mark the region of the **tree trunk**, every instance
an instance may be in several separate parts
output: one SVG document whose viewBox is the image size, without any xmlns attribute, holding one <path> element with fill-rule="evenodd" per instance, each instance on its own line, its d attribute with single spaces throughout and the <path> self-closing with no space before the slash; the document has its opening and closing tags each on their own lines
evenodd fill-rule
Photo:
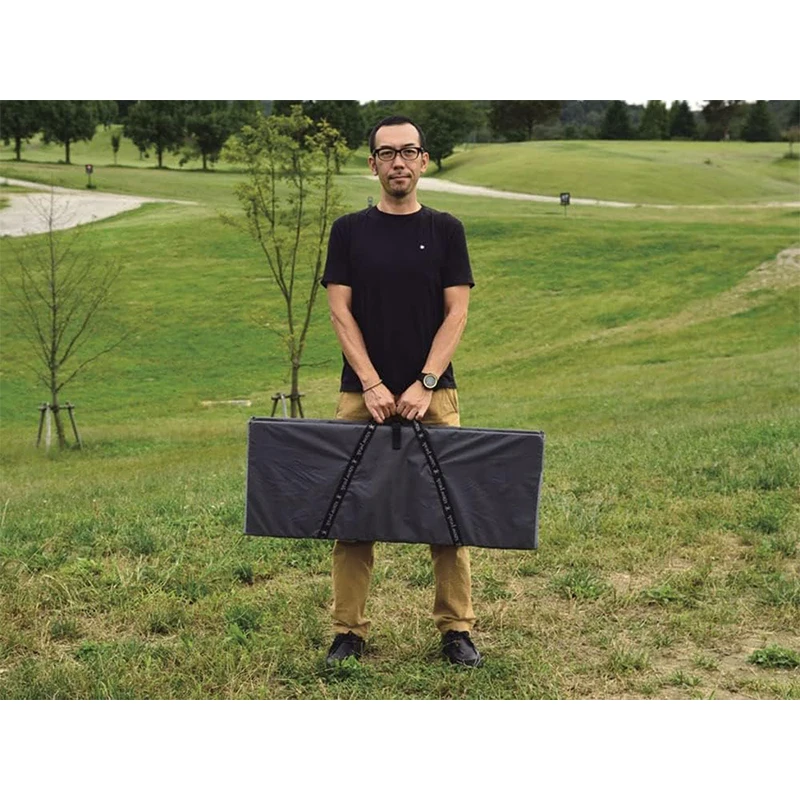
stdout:
<svg viewBox="0 0 800 800">
<path fill-rule="evenodd" d="M 70 141 L 68 138 L 65 144 L 65 150 L 66 164 L 71 164 L 70 157 Z"/>
<path fill-rule="evenodd" d="M 292 360 L 291 398 L 291 418 L 297 418 L 299 415 L 299 374 L 300 364 L 294 356 Z"/>
<path fill-rule="evenodd" d="M 22 137 L 15 137 L 15 146 L 16 160 L 21 162 L 21 155 Z"/>
<path fill-rule="evenodd" d="M 157 146 L 158 168 L 161 169 L 162 167 L 162 158 L 163 150 L 161 146 Z"/>
<path fill-rule="evenodd" d="M 66 441 L 63 422 L 60 416 L 60 410 L 57 393 L 53 391 L 50 405 L 56 427 L 59 449 L 66 449 Z"/>
<path fill-rule="evenodd" d="M 203 152 L 202 155 L 203 167 L 203 171 L 207 171 L 207 157 L 205 152 Z"/>
</svg>

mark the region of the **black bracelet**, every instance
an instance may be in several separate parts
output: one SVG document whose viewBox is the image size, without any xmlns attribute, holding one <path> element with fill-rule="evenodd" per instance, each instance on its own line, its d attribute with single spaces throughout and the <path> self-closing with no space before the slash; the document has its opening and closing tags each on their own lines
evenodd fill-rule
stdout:
<svg viewBox="0 0 800 800">
<path fill-rule="evenodd" d="M 362 395 L 371 390 L 384 383 L 381 379 L 380 381 L 372 386 L 369 387 L 362 392 Z"/>
</svg>

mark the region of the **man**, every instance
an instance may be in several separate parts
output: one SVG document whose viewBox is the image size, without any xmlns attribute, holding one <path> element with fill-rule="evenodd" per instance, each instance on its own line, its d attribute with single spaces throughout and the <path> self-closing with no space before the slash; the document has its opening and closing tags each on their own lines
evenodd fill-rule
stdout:
<svg viewBox="0 0 800 800">
<path fill-rule="evenodd" d="M 369 166 L 380 182 L 381 196 L 378 205 L 337 219 L 332 227 L 322 285 L 326 286 L 332 323 L 343 351 L 344 361 L 336 419 L 381 422 L 396 415 L 430 424 L 459 425 L 458 399 L 451 361 L 466 324 L 470 290 L 473 283 L 463 226 L 455 217 L 423 206 L 417 200 L 417 182 L 429 163 L 422 130 L 407 117 L 393 116 L 381 120 L 369 134 Z M 463 547 L 430 545 L 436 586 L 433 617 L 442 637 L 442 651 L 452 663 L 477 666 L 482 658 L 468 635 L 474 623 L 468 550 Z M 333 624 L 336 634 L 326 659 L 330 665 L 349 656 L 361 657 L 370 623 L 364 614 L 373 562 L 373 542 L 337 541 L 333 551 Z"/>
</svg>

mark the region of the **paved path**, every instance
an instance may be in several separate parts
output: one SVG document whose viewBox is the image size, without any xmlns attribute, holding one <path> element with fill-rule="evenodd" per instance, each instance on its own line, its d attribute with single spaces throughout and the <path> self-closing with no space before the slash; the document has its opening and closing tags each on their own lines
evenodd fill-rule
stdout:
<svg viewBox="0 0 800 800">
<path fill-rule="evenodd" d="M 423 191 L 443 192 L 503 199 L 553 203 L 560 203 L 560 197 L 497 190 L 480 186 L 461 184 L 443 179 L 423 177 L 419 181 L 418 188 Z M 745 208 L 800 207 L 800 201 L 770 202 L 755 204 L 729 205 L 691 205 L 635 203 L 587 198 L 578 198 L 572 195 L 569 204 L 621 208 L 632 208 L 639 207 L 665 209 L 688 208 L 708 209 L 729 208 Z M 374 176 L 362 176 L 373 181 L 379 180 Z"/>
<path fill-rule="evenodd" d="M 34 190 L 26 193 L 8 193 L 10 204 L 0 211 L 0 236 L 17 237 L 46 232 L 52 204 L 53 228 L 64 229 L 114 216 L 122 212 L 137 208 L 145 203 L 162 202 L 196 205 L 193 201 L 170 200 L 55 187 L 8 178 L 0 178 L 0 193 L 3 185 L 19 186 Z"/>
</svg>

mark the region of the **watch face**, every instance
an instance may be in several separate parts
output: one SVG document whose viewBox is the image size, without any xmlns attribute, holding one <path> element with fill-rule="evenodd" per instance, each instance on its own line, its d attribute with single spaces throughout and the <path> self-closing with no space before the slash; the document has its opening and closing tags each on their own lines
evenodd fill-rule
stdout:
<svg viewBox="0 0 800 800">
<path fill-rule="evenodd" d="M 423 379 L 423 384 L 426 388 L 430 389 L 434 389 L 439 381 L 436 376 L 432 374 L 426 374 Z"/>
</svg>

